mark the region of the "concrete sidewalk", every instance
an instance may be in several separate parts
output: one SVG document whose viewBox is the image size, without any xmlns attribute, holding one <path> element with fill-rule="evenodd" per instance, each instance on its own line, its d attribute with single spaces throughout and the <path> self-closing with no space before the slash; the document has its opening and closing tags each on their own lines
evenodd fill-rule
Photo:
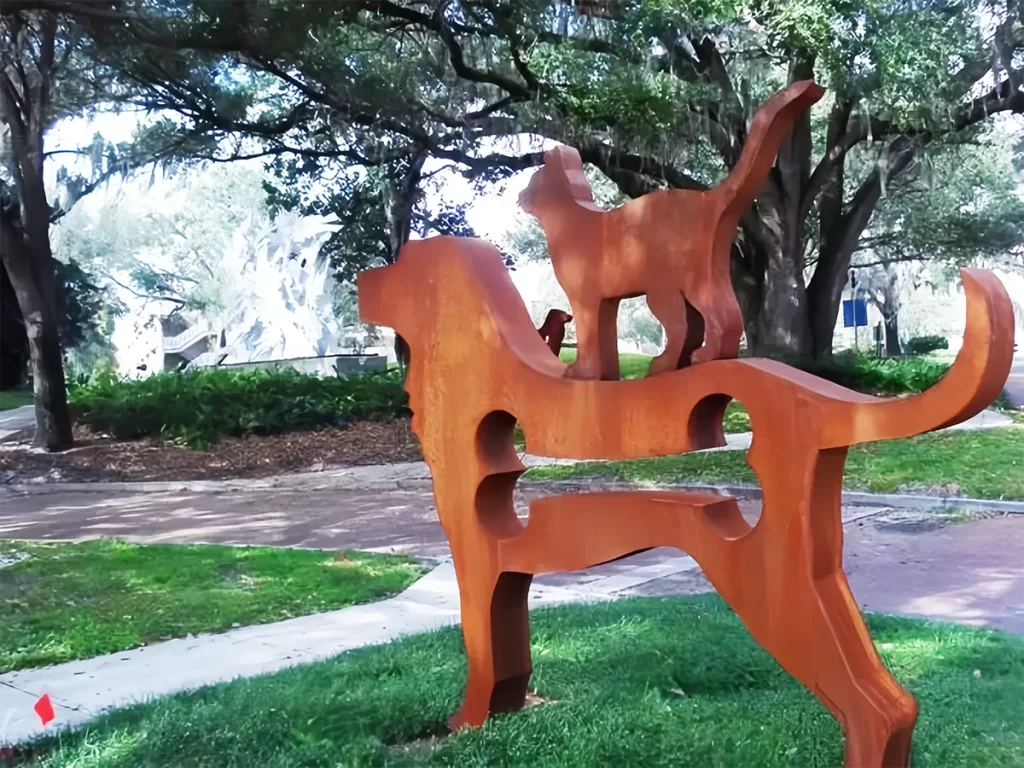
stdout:
<svg viewBox="0 0 1024 768">
<path fill-rule="evenodd" d="M 0 674 L 0 743 L 17 743 L 45 732 L 31 707 L 44 692 L 49 694 L 57 710 L 57 728 L 78 725 L 106 710 L 238 678 L 270 673 L 295 665 L 324 659 L 360 647 L 387 642 L 399 637 L 459 624 L 459 593 L 453 565 L 448 558 L 403 593 L 388 600 L 262 625 L 245 627 L 222 633 L 168 641 L 145 647 L 45 668 Z M 655 555 L 647 565 L 635 558 L 632 565 L 611 564 L 575 573 L 564 587 L 536 579 L 530 591 L 530 608 L 570 603 L 589 603 L 608 600 L 652 581 L 698 570 L 694 559 L 675 552 L 671 557 Z"/>
<path fill-rule="evenodd" d="M 30 405 L 1 411 L 0 412 L 0 440 L 26 428 L 34 426 L 35 422 L 35 415 L 34 406 Z"/>
<path fill-rule="evenodd" d="M 31 705 L 46 692 L 54 703 L 57 719 L 45 730 L 78 725 L 110 708 L 121 707 L 156 697 L 229 680 L 274 672 L 294 665 L 316 661 L 364 646 L 386 642 L 403 635 L 423 632 L 458 623 L 459 605 L 454 569 L 450 562 L 440 565 L 400 595 L 384 601 L 263 625 L 246 627 L 219 634 L 173 640 L 146 647 L 52 667 L 0 675 L 0 744 L 16 744 L 45 732 Z M 605 595 L 537 585 L 530 593 L 531 607 L 609 598 Z"/>
<path fill-rule="evenodd" d="M 1008 379 L 1005 386 L 1005 391 L 1010 401 L 1015 407 L 1024 409 L 1024 351 L 1015 356 Z"/>
</svg>

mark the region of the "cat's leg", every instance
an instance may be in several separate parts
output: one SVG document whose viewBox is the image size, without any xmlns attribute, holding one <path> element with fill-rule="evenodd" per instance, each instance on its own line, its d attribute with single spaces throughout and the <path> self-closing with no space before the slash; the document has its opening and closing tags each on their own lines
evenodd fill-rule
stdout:
<svg viewBox="0 0 1024 768">
<path fill-rule="evenodd" d="M 738 357 L 740 339 L 743 332 L 743 321 L 741 311 L 730 284 L 710 297 L 696 297 L 693 301 L 693 306 L 705 319 L 704 345 L 691 354 L 691 363 L 696 364 L 718 359 L 733 359 Z"/>
<path fill-rule="evenodd" d="M 599 379 L 601 374 L 600 367 L 600 339 L 599 302 L 584 303 L 580 301 L 570 300 L 571 306 L 576 327 L 577 339 L 577 356 L 575 361 L 568 366 L 566 378 L 577 379 Z"/>
<path fill-rule="evenodd" d="M 573 302 L 570 298 L 577 332 L 577 360 L 570 365 L 566 374 L 566 378 L 596 380 L 617 380 L 619 376 L 617 345 L 617 314 L 619 299 L 600 299 L 587 302 Z"/>
<path fill-rule="evenodd" d="M 705 336 L 705 326 L 703 317 L 696 309 L 689 300 L 686 300 L 686 338 L 680 358 L 680 368 L 692 364 L 692 354 L 703 345 Z"/>
<path fill-rule="evenodd" d="M 681 292 L 673 287 L 648 293 L 647 298 L 648 307 L 664 328 L 666 342 L 665 351 L 653 359 L 649 371 L 649 375 L 675 370 L 679 367 L 681 356 L 687 340 L 686 301 Z"/>
</svg>

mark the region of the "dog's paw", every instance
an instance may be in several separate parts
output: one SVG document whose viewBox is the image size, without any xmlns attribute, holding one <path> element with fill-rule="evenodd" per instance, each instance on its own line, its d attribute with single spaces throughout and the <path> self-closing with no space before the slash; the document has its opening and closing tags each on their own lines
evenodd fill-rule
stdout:
<svg viewBox="0 0 1024 768">
<path fill-rule="evenodd" d="M 713 350 L 706 346 L 704 346 L 694 351 L 690 356 L 691 364 L 695 365 L 717 359 L 717 355 Z"/>
<path fill-rule="evenodd" d="M 594 380 L 600 378 L 600 372 L 593 366 L 585 365 L 581 365 L 579 360 L 568 365 L 566 373 L 564 378 L 576 380 Z"/>
</svg>

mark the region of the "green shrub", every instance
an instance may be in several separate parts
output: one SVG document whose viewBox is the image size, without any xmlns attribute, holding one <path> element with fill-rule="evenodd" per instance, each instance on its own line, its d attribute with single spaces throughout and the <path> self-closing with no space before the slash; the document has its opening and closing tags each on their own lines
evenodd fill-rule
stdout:
<svg viewBox="0 0 1024 768">
<path fill-rule="evenodd" d="M 945 350 L 949 347 L 947 338 L 941 336 L 933 335 L 913 337 L 904 344 L 903 351 L 908 355 L 924 355 L 937 350 Z"/>
<path fill-rule="evenodd" d="M 291 369 L 243 371 L 216 369 L 182 373 L 163 373 L 139 380 L 121 379 L 109 372 L 94 376 L 86 383 L 73 385 L 68 396 L 77 422 L 95 431 L 109 433 L 121 440 L 160 436 L 200 448 L 225 435 L 267 434 L 306 429 L 361 419 L 388 419 L 408 415 L 407 398 L 397 371 L 324 378 L 298 373 Z"/>
<path fill-rule="evenodd" d="M 936 384 L 950 367 L 946 364 L 921 358 L 883 359 L 851 352 L 836 354 L 830 363 L 806 363 L 799 366 L 805 371 L 829 380 L 853 390 L 875 395 L 893 395 L 920 392 Z"/>
</svg>

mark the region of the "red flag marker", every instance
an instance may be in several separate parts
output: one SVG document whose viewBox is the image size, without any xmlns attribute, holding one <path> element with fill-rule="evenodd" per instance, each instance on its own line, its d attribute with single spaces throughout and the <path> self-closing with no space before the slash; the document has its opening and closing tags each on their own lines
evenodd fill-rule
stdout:
<svg viewBox="0 0 1024 768">
<path fill-rule="evenodd" d="M 51 721 L 55 719 L 55 712 L 52 703 L 48 694 L 43 694 L 34 705 L 34 709 L 41 721 L 44 727 Z"/>
</svg>

